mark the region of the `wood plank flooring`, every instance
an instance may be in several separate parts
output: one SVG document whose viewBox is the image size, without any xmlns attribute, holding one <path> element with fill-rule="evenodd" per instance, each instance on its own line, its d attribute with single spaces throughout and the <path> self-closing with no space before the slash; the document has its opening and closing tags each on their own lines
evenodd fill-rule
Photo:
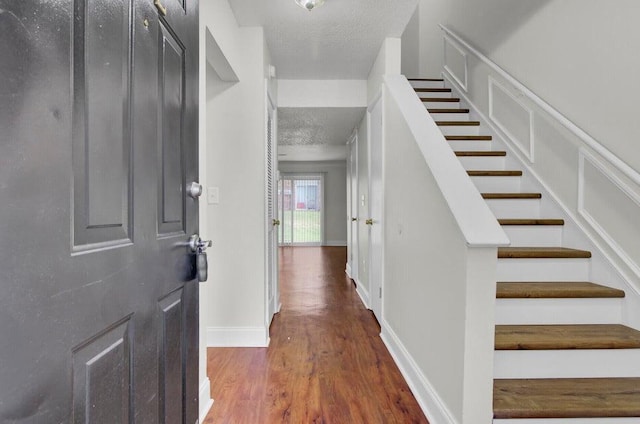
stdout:
<svg viewBox="0 0 640 424">
<path fill-rule="evenodd" d="M 274 319 L 271 328 L 271 343 L 269 348 L 208 348 L 208 375 L 211 381 L 211 395 L 215 402 L 204 424 L 232 423 L 237 424 L 294 423 L 428 423 L 415 399 L 379 336 L 379 326 L 370 311 L 364 308 L 351 281 L 345 275 L 346 249 L 341 247 L 286 247 L 280 249 L 280 279 L 282 310 Z"/>
</svg>

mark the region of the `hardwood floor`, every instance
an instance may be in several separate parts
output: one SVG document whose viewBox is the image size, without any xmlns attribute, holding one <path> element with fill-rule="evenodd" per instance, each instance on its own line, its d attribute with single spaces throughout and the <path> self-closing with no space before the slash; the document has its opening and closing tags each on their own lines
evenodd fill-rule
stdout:
<svg viewBox="0 0 640 424">
<path fill-rule="evenodd" d="M 345 276 L 346 249 L 341 247 L 286 247 L 280 249 L 280 281 L 282 309 L 275 317 L 271 327 L 271 343 L 269 348 L 208 348 L 208 374 L 211 381 L 211 394 L 215 402 L 204 423 L 244 423 L 251 424 L 274 423 L 427 423 L 426 419 L 379 336 L 379 327 L 371 312 L 364 308 L 351 281 Z"/>
</svg>

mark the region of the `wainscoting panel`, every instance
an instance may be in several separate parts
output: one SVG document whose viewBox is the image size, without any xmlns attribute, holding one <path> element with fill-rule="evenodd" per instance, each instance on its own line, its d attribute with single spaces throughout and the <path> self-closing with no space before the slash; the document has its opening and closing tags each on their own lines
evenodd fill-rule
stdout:
<svg viewBox="0 0 640 424">
<path fill-rule="evenodd" d="M 467 55 L 451 38 L 444 36 L 444 68 L 456 81 L 465 92 L 467 91 L 468 69 Z"/>
<path fill-rule="evenodd" d="M 488 91 L 489 95 L 489 116 L 492 122 L 513 141 L 515 145 L 527 158 L 532 164 L 534 160 L 534 113 L 521 99 L 503 86 L 490 76 L 488 80 L 489 87 Z"/>
<path fill-rule="evenodd" d="M 603 163 L 585 149 L 580 149 L 579 162 L 579 179 L 578 212 L 608 244 L 612 246 L 629 267 L 633 269 L 636 274 L 640 276 L 640 194 L 634 190 Z"/>
</svg>

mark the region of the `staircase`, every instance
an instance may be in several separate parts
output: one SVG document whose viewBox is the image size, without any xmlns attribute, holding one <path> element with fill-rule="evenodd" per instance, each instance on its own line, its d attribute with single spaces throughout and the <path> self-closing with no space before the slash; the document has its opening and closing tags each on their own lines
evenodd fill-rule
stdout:
<svg viewBox="0 0 640 424">
<path fill-rule="evenodd" d="M 498 248 L 498 270 L 493 399 L 494 423 L 574 423 L 579 424 L 640 423 L 640 331 L 621 325 L 623 291 L 589 281 L 591 253 L 576 246 L 563 246 L 564 220 L 554 216 L 542 216 L 543 202 L 552 202 L 533 190 L 523 190 L 523 172 L 509 160 L 505 150 L 494 150 L 494 141 L 480 121 L 470 119 L 470 112 L 444 83 L 442 79 L 409 80 L 412 85 L 511 241 L 511 247 Z"/>
</svg>

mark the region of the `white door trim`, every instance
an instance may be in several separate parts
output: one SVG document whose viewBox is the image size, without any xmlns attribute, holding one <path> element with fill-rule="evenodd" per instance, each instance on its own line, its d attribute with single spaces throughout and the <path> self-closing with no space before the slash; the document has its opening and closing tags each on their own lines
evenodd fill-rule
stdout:
<svg viewBox="0 0 640 424">
<path fill-rule="evenodd" d="M 384 93 L 382 89 L 367 109 L 367 124 L 369 137 L 368 162 L 368 219 L 374 219 L 374 224 L 369 226 L 369 289 L 369 295 L 370 307 L 379 322 L 383 323 L 384 309 L 384 233 L 383 229 L 384 215 L 384 139 Z M 379 169 L 379 192 L 377 197 L 374 193 L 372 168 L 374 163 L 373 153 L 374 148 L 379 149 L 380 158 Z M 373 112 L 376 108 L 380 108 L 380 137 L 378 147 L 372 133 L 372 118 Z"/>
</svg>

